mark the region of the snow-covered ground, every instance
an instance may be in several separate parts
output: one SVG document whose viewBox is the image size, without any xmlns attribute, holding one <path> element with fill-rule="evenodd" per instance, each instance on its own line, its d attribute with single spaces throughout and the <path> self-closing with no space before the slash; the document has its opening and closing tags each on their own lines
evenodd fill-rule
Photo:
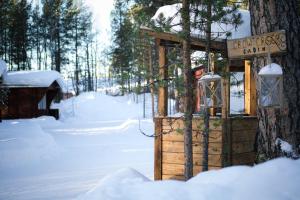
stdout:
<svg viewBox="0 0 300 200">
<path fill-rule="evenodd" d="M 113 97 L 100 93 L 85 93 L 76 98 L 70 99 L 56 106 L 61 108 L 61 119 L 57 121 L 50 117 L 44 117 L 28 120 L 7 120 L 0 124 L 0 199 L 71 199 L 86 192 L 95 186 L 99 180 L 109 173 L 128 167 L 135 168 L 148 177 L 153 178 L 153 139 L 140 135 L 138 128 L 138 121 L 142 113 L 142 104 L 135 104 L 130 97 Z M 151 119 L 141 119 L 141 127 L 145 132 L 153 133 L 153 123 Z"/>
<path fill-rule="evenodd" d="M 299 186 L 300 180 L 300 160 L 279 159 L 270 161 L 254 167 L 238 166 L 202 173 L 187 182 L 171 181 L 153 181 L 153 139 L 145 137 L 139 133 L 138 121 L 142 113 L 142 101 L 139 105 L 132 101 L 132 97 L 111 97 L 100 92 L 96 93 L 86 93 L 74 98 L 65 101 L 55 106 L 61 109 L 61 119 L 57 121 L 50 117 L 43 117 L 27 120 L 7 120 L 0 124 L 0 200 L 15 199 L 30 200 L 43 199 L 111 200 L 138 200 L 142 199 L 149 200 L 155 199 L 174 200 L 228 200 L 253 199 L 264 200 L 268 199 L 277 200 L 300 200 L 300 194 Z M 151 119 L 141 119 L 141 128 L 149 134 L 153 132 L 153 123 Z"/>
<path fill-rule="evenodd" d="M 173 181 L 151 181 L 138 172 L 132 169 L 124 169 L 117 172 L 102 179 L 95 188 L 78 198 L 78 200 L 151 200 L 243 200 L 300 200 L 300 194 L 299 186 L 300 180 L 300 160 L 295 161 L 283 158 L 279 158 L 253 167 L 240 166 L 230 167 L 221 170 L 209 171 L 198 175 L 187 182 Z"/>
</svg>

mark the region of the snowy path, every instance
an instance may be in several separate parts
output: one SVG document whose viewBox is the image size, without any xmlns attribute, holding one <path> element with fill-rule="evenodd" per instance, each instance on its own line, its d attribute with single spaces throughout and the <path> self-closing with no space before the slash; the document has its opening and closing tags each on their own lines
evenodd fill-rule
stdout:
<svg viewBox="0 0 300 200">
<path fill-rule="evenodd" d="M 15 145 L 13 147 L 0 149 L 0 156 L 5 156 L 4 161 L 0 161 L 0 200 L 15 199 L 29 200 L 36 199 L 72 199 L 86 192 L 98 184 L 100 179 L 106 175 L 122 168 L 130 167 L 139 170 L 150 178 L 153 178 L 153 139 L 142 136 L 138 130 L 138 118 L 139 106 L 134 104 L 126 105 L 128 110 L 122 109 L 127 114 L 120 117 L 118 107 L 124 107 L 124 101 L 117 100 L 97 93 L 96 95 L 85 95 L 77 100 L 78 114 L 73 118 L 60 122 L 47 119 L 37 120 L 33 122 L 41 127 L 42 131 L 54 139 L 56 151 L 52 152 L 52 146 L 50 146 L 42 156 L 38 155 L 34 156 L 29 160 L 25 160 L 15 155 L 22 152 L 17 152 L 16 147 L 20 141 L 18 130 L 22 135 L 28 122 L 24 120 L 19 123 L 21 128 L 17 129 L 12 133 L 2 134 L 1 129 L 6 130 L 13 130 L 10 126 L 17 122 L 12 122 L 8 121 L 2 125 L 0 123 L 0 140 L 5 142 L 0 143 L 7 145 L 9 142 Z M 143 129 L 150 131 L 154 128 L 151 120 L 142 120 Z M 16 163 L 13 165 L 9 165 L 10 160 Z M 108 104 L 114 104 L 115 110 Z M 68 101 L 63 106 L 69 107 Z M 34 146 L 31 143 L 25 147 Z M 34 148 L 29 154 L 34 154 Z M 33 139 L 32 141 L 39 141 L 40 139 Z M 108 110 L 113 110 L 109 115 Z M 103 117 L 98 113 L 105 114 Z M 105 110 L 99 111 L 100 108 Z M 14 140 L 10 139 L 14 136 Z M 35 145 L 43 149 L 43 147 Z M 47 158 L 48 153 L 50 158 Z M 87 100 L 88 102 L 82 103 Z"/>
</svg>

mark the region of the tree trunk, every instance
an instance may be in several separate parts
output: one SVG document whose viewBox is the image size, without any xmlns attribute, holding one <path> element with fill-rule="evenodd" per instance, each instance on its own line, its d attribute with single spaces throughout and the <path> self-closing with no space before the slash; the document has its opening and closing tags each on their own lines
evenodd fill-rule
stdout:
<svg viewBox="0 0 300 200">
<path fill-rule="evenodd" d="M 205 108 L 204 113 L 204 122 L 203 141 L 203 156 L 202 167 L 203 165 L 202 171 L 208 171 L 208 145 L 209 139 L 208 141 L 209 133 L 209 121 L 210 117 L 209 108 Z M 211 21 L 212 15 L 212 2 L 209 0 L 207 3 L 207 18 L 206 37 L 206 57 L 207 61 L 208 71 L 210 71 L 210 67 L 211 61 L 209 60 L 210 56 L 211 42 L 211 29 L 212 19 Z"/>
<path fill-rule="evenodd" d="M 79 71 L 78 54 L 78 41 L 79 43 L 78 38 L 78 16 L 76 16 L 75 21 L 76 19 L 75 24 L 75 90 L 76 96 L 78 96 L 80 92 L 79 89 Z"/>
<path fill-rule="evenodd" d="M 269 159 L 285 155 L 276 143 L 276 139 L 280 138 L 292 144 L 294 153 L 291 157 L 299 156 L 300 132 L 300 48 L 300 17 L 299 17 L 297 0 L 282 1 L 271 0 L 267 1 L 261 0 L 250 0 L 249 5 L 251 17 L 251 24 L 252 34 L 256 35 L 283 29 L 286 33 L 287 53 L 283 55 L 272 56 L 272 61 L 280 64 L 283 68 L 283 106 L 280 110 L 272 108 L 265 109 L 261 108 L 257 109 L 259 124 L 259 129 L 257 139 L 257 145 L 258 155 L 263 159 Z M 253 58 L 253 67 L 256 78 L 260 67 L 267 65 L 266 59 L 262 58 Z M 261 91 L 257 91 L 258 95 Z"/>
<path fill-rule="evenodd" d="M 86 47 L 86 56 L 87 68 L 87 72 L 88 78 L 87 76 L 88 80 L 88 91 L 92 91 L 92 82 L 91 73 L 89 59 L 90 59 L 89 56 L 89 45 L 87 42 Z"/>
<path fill-rule="evenodd" d="M 153 71 L 152 54 L 152 47 L 150 43 L 148 49 L 149 62 L 149 66 L 150 80 L 150 84 L 151 100 L 151 108 L 152 118 L 154 119 L 155 114 L 154 105 L 154 88 Z"/>
<path fill-rule="evenodd" d="M 186 180 L 190 179 L 193 175 L 193 164 L 192 141 L 192 123 L 193 103 L 192 99 L 193 99 L 192 76 L 191 70 L 190 47 L 190 0 L 183 0 L 182 3 L 182 11 L 181 11 L 183 27 L 183 54 L 184 76 L 184 87 L 185 93 L 184 110 L 185 114 L 184 141 L 185 163 L 185 168 L 184 175 Z"/>
</svg>

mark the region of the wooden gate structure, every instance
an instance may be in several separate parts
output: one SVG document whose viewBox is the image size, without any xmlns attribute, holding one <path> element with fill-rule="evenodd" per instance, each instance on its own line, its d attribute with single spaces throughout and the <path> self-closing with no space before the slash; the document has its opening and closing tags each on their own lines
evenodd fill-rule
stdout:
<svg viewBox="0 0 300 200">
<path fill-rule="evenodd" d="M 221 53 L 222 57 L 228 60 L 225 70 L 227 72 L 245 72 L 245 83 L 244 87 L 245 105 L 245 115 L 233 116 L 230 115 L 230 79 L 229 75 L 222 79 L 223 89 L 223 98 L 221 116 L 212 116 L 209 121 L 210 133 L 209 131 L 208 158 L 208 169 L 217 169 L 228 166 L 237 165 L 253 165 L 255 158 L 254 145 L 256 133 L 258 125 L 256 114 L 256 85 L 254 77 L 250 68 L 250 62 L 238 57 L 233 59 L 229 59 L 227 54 L 227 41 L 222 39 L 211 42 L 211 52 Z M 184 122 L 182 117 L 173 117 L 167 116 L 168 102 L 168 87 L 165 85 L 160 85 L 158 91 L 158 116 L 154 118 L 155 124 L 155 132 L 156 136 L 155 141 L 154 180 L 175 179 L 184 180 L 184 137 L 182 131 L 184 127 Z M 142 26 L 141 32 L 149 37 L 155 38 L 158 48 L 159 62 L 159 76 L 160 80 L 167 80 L 168 68 L 166 60 L 166 45 L 173 44 L 181 45 L 182 40 L 177 34 L 166 32 L 158 32 Z M 202 164 L 203 150 L 202 145 L 203 117 L 198 116 L 194 116 L 192 124 L 193 130 L 193 149 L 194 175 L 202 171 Z M 204 38 L 199 38 L 191 37 L 191 49 L 205 51 L 206 42 Z"/>
</svg>

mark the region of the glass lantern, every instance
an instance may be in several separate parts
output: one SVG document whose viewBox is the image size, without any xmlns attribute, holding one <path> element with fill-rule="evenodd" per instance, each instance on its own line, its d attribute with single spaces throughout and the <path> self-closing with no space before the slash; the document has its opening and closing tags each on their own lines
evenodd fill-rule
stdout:
<svg viewBox="0 0 300 200">
<path fill-rule="evenodd" d="M 216 74 L 206 74 L 199 79 L 198 84 L 200 96 L 200 107 L 205 108 L 218 108 L 222 106 L 222 92 L 221 76 L 220 76 Z"/>
<path fill-rule="evenodd" d="M 282 74 L 283 74 L 281 66 L 275 63 L 271 63 L 261 69 L 258 74 L 259 86 L 260 95 L 259 96 L 259 105 L 262 107 L 280 107 L 282 102 Z"/>
</svg>

